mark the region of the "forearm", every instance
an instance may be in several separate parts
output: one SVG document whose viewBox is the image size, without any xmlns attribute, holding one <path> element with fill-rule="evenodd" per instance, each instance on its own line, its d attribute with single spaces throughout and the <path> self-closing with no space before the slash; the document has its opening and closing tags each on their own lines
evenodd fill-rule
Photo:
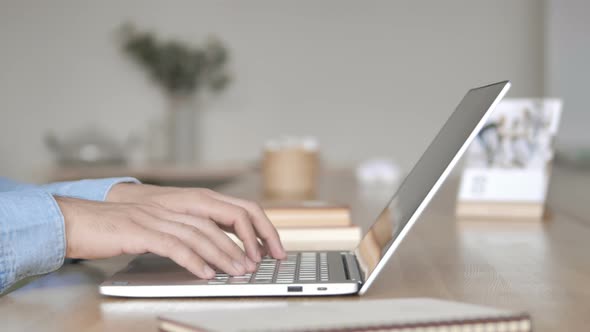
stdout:
<svg viewBox="0 0 590 332">
<path fill-rule="evenodd" d="M 66 245 L 63 216 L 53 196 L 45 190 L 34 189 L 0 193 L 0 292 L 4 291 L 11 285 L 17 281 L 28 276 L 46 273 L 56 270 L 63 264 Z"/>
</svg>

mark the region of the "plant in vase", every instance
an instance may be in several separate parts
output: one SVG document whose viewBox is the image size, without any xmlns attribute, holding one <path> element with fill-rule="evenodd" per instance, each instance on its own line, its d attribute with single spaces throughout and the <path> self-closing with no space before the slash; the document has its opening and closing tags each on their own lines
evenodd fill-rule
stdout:
<svg viewBox="0 0 590 332">
<path fill-rule="evenodd" d="M 227 70 L 227 65 L 229 57 L 228 50 L 220 40 L 215 37 L 210 37 L 202 44 L 189 45 L 177 40 L 159 40 L 154 33 L 146 31 L 138 31 L 132 24 L 125 24 L 121 29 L 123 51 L 142 67 L 157 84 L 161 86 L 169 100 L 170 106 L 169 159 L 175 163 L 188 164 L 196 160 L 196 123 L 197 111 L 194 106 L 195 97 L 206 91 L 214 93 L 218 93 L 224 90 L 230 82 L 230 77 Z"/>
</svg>

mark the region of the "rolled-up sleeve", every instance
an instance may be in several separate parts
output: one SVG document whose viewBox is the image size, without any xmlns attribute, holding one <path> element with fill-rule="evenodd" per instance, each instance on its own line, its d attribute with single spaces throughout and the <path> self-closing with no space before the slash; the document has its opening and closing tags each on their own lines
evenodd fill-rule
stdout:
<svg viewBox="0 0 590 332">
<path fill-rule="evenodd" d="M 75 181 L 53 183 L 40 186 L 41 188 L 58 196 L 64 196 L 97 201 L 103 201 L 107 198 L 108 193 L 113 186 L 119 183 L 140 183 L 137 179 L 130 177 L 119 177 L 117 178 L 90 179 Z"/>
<path fill-rule="evenodd" d="M 0 178 L 0 294 L 15 282 L 28 276 L 46 273 L 56 270 L 63 264 L 66 246 L 64 219 L 54 196 L 62 196 L 99 201 L 104 201 L 113 185 L 124 182 L 139 183 L 137 179 L 128 177 L 60 182 L 42 185 L 35 185 L 16 182 L 5 178 Z"/>
<path fill-rule="evenodd" d="M 17 182 L 13 180 L 4 177 L 0 177 L 0 192 L 14 191 L 16 190 L 35 189 L 36 187 L 37 186 L 30 184 Z"/>
<path fill-rule="evenodd" d="M 58 196 L 63 196 L 90 200 L 101 201 L 105 200 L 111 188 L 118 183 L 141 183 L 133 177 L 121 177 L 97 179 L 88 179 L 76 181 L 57 182 L 41 185 L 34 185 L 25 183 L 21 183 L 5 178 L 0 178 L 0 192 L 29 190 L 34 189 L 41 189 Z"/>
<path fill-rule="evenodd" d="M 16 281 L 28 276 L 46 273 L 56 270 L 63 264 L 66 245 L 63 216 L 53 196 L 48 191 L 37 189 L 0 192 L 0 294 Z"/>
</svg>

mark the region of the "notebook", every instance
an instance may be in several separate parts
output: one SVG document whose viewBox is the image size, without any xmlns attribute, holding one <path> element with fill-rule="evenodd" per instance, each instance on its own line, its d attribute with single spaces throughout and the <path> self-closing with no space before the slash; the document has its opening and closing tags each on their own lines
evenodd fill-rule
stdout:
<svg viewBox="0 0 590 332">
<path fill-rule="evenodd" d="M 277 331 L 300 332 L 320 331 L 324 332 L 341 331 L 351 332 L 364 331 L 427 331 L 432 332 L 441 331 L 486 331 L 527 332 L 533 330 L 529 314 L 462 303 L 425 298 L 398 299 L 356 301 L 308 302 L 290 302 L 285 306 L 203 311 L 192 313 L 168 314 L 159 318 L 159 327 L 161 331 L 172 332 L 212 332 L 216 331 L 233 332 L 273 332 Z"/>
</svg>

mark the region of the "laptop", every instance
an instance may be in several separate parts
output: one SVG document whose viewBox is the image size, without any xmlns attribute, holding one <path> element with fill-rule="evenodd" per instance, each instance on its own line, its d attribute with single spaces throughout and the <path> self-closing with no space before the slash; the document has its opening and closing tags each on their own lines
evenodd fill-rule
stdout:
<svg viewBox="0 0 590 332">
<path fill-rule="evenodd" d="M 402 241 L 487 120 L 492 111 L 510 88 L 510 81 L 505 81 L 469 90 L 460 103 L 389 201 L 354 251 L 288 252 L 286 260 L 278 260 L 268 257 L 263 258 L 255 272 L 240 276 L 232 276 L 219 272 L 212 280 L 199 279 L 169 259 L 150 254 L 142 255 L 133 260 L 126 268 L 114 275 L 99 286 L 101 294 L 109 296 L 132 297 L 229 297 L 262 296 L 318 296 L 327 295 L 364 294 L 368 289 Z"/>
</svg>

